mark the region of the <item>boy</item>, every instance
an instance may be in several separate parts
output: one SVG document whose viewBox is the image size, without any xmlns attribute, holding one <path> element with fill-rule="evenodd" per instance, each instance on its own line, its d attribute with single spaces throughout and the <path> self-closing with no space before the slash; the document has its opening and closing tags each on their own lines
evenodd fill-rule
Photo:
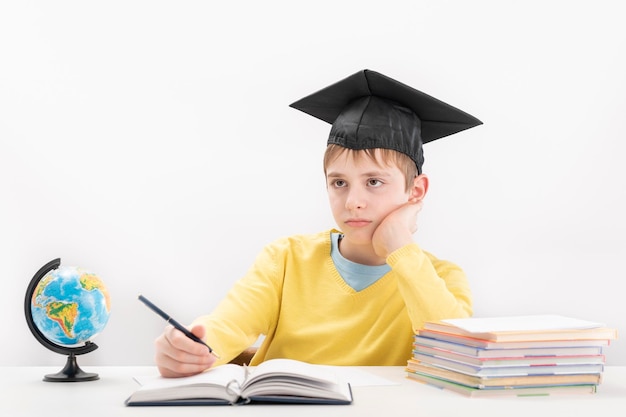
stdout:
<svg viewBox="0 0 626 417">
<path fill-rule="evenodd" d="M 220 360 L 204 347 L 169 326 L 156 341 L 156 362 L 161 374 L 167 377 L 192 375 L 215 365 L 227 362 L 256 341 L 260 334 L 266 335 L 251 364 L 278 357 L 335 365 L 405 365 L 411 354 L 412 336 L 426 320 L 471 316 L 471 293 L 464 272 L 455 265 L 424 252 L 412 239 L 417 227 L 417 217 L 428 189 L 428 178 L 421 171 L 423 161 L 422 144 L 480 124 L 479 120 L 451 106 L 376 72 L 364 70 L 298 101 L 291 106 L 332 124 L 324 164 L 330 206 L 338 228 L 312 235 L 299 235 L 280 239 L 265 247 L 245 276 L 237 282 L 213 313 L 198 318 L 191 326 L 192 333 L 207 341 L 221 356 Z"/>
</svg>

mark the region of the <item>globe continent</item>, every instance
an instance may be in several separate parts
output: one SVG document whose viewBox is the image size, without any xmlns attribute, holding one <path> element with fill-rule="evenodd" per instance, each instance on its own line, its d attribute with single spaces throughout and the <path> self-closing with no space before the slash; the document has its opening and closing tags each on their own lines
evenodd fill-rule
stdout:
<svg viewBox="0 0 626 417">
<path fill-rule="evenodd" d="M 47 273 L 40 281 L 34 291 L 31 302 L 31 310 L 34 323 L 41 333 L 51 342 L 70 347 L 80 345 L 97 336 L 104 328 L 108 321 L 110 313 L 110 299 L 108 291 L 98 276 L 78 267 L 62 266 Z"/>
</svg>

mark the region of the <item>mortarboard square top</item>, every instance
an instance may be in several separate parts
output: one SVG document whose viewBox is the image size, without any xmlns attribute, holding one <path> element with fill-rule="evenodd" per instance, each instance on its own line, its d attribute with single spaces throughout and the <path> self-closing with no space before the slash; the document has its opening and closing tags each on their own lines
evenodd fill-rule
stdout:
<svg viewBox="0 0 626 417">
<path fill-rule="evenodd" d="M 352 149 L 363 149 L 384 148 L 398 151 L 407 155 L 416 163 L 419 174 L 424 160 L 422 148 L 422 144 L 483 124 L 477 118 L 424 93 L 377 72 L 365 69 L 293 103 L 289 106 L 332 124 L 328 144 L 336 144 Z"/>
</svg>

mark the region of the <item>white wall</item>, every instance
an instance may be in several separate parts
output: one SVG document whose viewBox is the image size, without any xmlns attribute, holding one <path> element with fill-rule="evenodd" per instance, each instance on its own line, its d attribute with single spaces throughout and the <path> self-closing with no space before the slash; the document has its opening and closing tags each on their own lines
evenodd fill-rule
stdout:
<svg viewBox="0 0 626 417">
<path fill-rule="evenodd" d="M 80 364 L 152 364 L 153 341 L 165 324 L 135 299 L 141 292 L 185 323 L 212 309 L 265 243 L 285 234 L 315 232 L 334 226 L 326 200 L 321 161 L 329 126 L 288 107 L 292 101 L 364 68 L 380 71 L 478 116 L 485 125 L 425 146 L 425 170 L 431 177 L 431 188 L 416 239 L 426 250 L 464 266 L 473 287 L 476 315 L 559 313 L 602 322 L 625 333 L 624 262 L 626 252 L 625 191 L 626 32 L 621 1 L 335 1 L 308 2 L 211 2 L 207 1 L 3 2 L 0 6 L 0 258 L 2 277 L 3 340 L 0 344 L 0 365 L 63 365 L 64 359 L 42 347 L 30 333 L 23 316 L 23 295 L 32 276 L 45 262 L 60 256 L 64 265 L 80 265 L 101 275 L 112 294 L 113 310 L 109 325 L 95 341 L 101 348 L 79 359 Z M 607 351 L 607 363 L 626 365 L 626 342 L 618 339 Z"/>
</svg>

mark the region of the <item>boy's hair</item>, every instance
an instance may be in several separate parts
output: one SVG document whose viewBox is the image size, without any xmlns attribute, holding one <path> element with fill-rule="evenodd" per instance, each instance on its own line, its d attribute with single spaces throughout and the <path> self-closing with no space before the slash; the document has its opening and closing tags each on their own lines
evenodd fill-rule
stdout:
<svg viewBox="0 0 626 417">
<path fill-rule="evenodd" d="M 405 175 L 405 190 L 408 191 L 413 187 L 415 177 L 419 175 L 415 162 L 408 156 L 400 152 L 394 150 L 382 148 L 367 149 L 357 150 L 346 148 L 342 146 L 334 144 L 329 144 L 326 149 L 323 162 L 325 176 L 326 175 L 328 165 L 342 155 L 347 152 L 352 158 L 357 159 L 366 156 L 379 165 L 386 164 L 387 166 L 394 165 L 400 169 Z M 380 158 L 376 159 L 376 150 L 378 150 L 378 154 Z"/>
</svg>

